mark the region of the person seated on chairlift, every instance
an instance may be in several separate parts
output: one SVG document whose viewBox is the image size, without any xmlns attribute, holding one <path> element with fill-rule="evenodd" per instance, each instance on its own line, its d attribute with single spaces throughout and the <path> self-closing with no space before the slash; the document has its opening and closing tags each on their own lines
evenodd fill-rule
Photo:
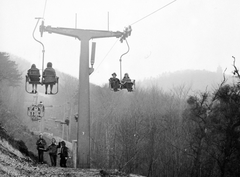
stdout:
<svg viewBox="0 0 240 177">
<path fill-rule="evenodd" d="M 52 92 L 53 86 L 56 82 L 56 73 L 54 69 L 52 67 L 52 63 L 50 62 L 47 63 L 47 68 L 44 70 L 43 75 L 44 80 L 43 82 L 45 85 L 45 94 L 48 94 L 48 85 L 50 85 L 50 94 L 54 94 Z"/>
<path fill-rule="evenodd" d="M 129 73 L 125 73 L 123 79 L 121 80 L 122 88 L 126 88 L 130 93 L 133 89 L 132 87 L 133 85 L 133 83 L 130 78 L 128 74 Z"/>
<path fill-rule="evenodd" d="M 40 74 L 39 70 L 36 66 L 35 64 L 32 64 L 31 68 L 29 69 L 27 74 L 30 80 L 31 83 L 32 81 L 32 93 L 37 93 L 37 83 L 39 83 L 40 79 Z"/>
<path fill-rule="evenodd" d="M 119 79 L 116 77 L 118 75 L 115 73 L 113 73 L 111 78 L 109 80 L 111 88 L 115 91 L 118 91 L 119 87 L 120 89 L 120 84 L 121 84 Z"/>
</svg>

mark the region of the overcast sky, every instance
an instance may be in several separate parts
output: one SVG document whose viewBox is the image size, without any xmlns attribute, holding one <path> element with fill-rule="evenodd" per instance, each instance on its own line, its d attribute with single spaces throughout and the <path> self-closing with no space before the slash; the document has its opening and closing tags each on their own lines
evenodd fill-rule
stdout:
<svg viewBox="0 0 240 177">
<path fill-rule="evenodd" d="M 77 28 L 83 29 L 108 30 L 108 25 L 110 31 L 123 31 L 125 26 L 132 25 L 132 35 L 127 39 L 130 46 L 130 52 L 122 57 L 123 73 L 127 72 L 133 78 L 137 80 L 141 80 L 145 78 L 155 77 L 165 72 L 170 72 L 187 69 L 203 69 L 212 71 L 216 71 L 217 67 L 228 68 L 228 74 L 232 71 L 232 56 L 236 56 L 238 67 L 240 63 L 240 0 L 177 0 L 168 6 L 147 17 L 146 16 L 173 1 L 169 0 L 61 0 L 0 0 L 0 52 L 8 52 L 35 63 L 41 69 L 42 51 L 41 45 L 32 39 L 32 33 L 36 23 L 35 17 L 42 17 L 44 14 L 45 24 L 54 27 L 60 27 L 75 28 L 75 14 L 77 14 Z M 72 75 L 78 77 L 79 69 L 80 41 L 74 38 L 55 34 L 44 33 L 42 39 L 37 28 L 36 37 L 44 43 L 45 49 L 45 64 L 50 61 L 53 63 L 53 67 L 61 71 Z M 127 44 L 119 42 L 117 38 L 104 38 L 92 40 L 97 43 L 96 50 L 96 60 L 94 65 L 95 71 L 90 77 L 90 82 L 100 85 L 107 82 L 112 73 L 115 72 L 119 75 L 119 59 L 122 53 L 127 51 Z M 45 1 L 46 3 L 45 14 L 44 9 Z"/>
</svg>

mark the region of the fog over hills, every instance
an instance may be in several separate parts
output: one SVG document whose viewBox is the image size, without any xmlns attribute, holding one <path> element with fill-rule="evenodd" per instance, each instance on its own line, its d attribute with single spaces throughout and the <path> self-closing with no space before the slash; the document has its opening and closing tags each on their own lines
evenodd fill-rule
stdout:
<svg viewBox="0 0 240 177">
<path fill-rule="evenodd" d="M 145 88 L 151 88 L 152 86 L 156 86 L 159 88 L 163 89 L 164 91 L 168 91 L 174 88 L 181 87 L 188 89 L 193 92 L 198 91 L 204 91 L 206 90 L 211 91 L 215 89 L 220 85 L 224 78 L 223 75 L 224 71 L 220 68 L 222 67 L 218 67 L 217 71 L 213 72 L 205 70 L 186 70 L 178 71 L 170 73 L 165 73 L 155 78 L 149 78 L 144 80 L 137 84 L 142 87 Z M 230 75 L 225 75 L 225 77 L 227 81 L 227 83 L 231 83 L 235 82 L 235 79 Z"/>
</svg>

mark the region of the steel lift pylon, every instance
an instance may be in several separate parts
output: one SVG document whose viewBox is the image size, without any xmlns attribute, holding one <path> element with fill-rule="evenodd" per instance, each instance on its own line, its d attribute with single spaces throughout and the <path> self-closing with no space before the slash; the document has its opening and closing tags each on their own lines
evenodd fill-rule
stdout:
<svg viewBox="0 0 240 177">
<path fill-rule="evenodd" d="M 71 37 L 78 38 L 81 42 L 80 52 L 79 81 L 78 107 L 78 114 L 79 116 L 78 121 L 77 144 L 77 168 L 90 168 L 90 108 L 89 87 L 89 75 L 93 72 L 93 68 L 89 68 L 89 39 L 101 38 L 114 37 L 120 38 L 125 34 L 119 31 L 115 32 L 99 30 L 90 30 L 70 28 L 57 28 L 49 26 L 45 26 L 43 21 L 40 27 L 41 38 L 43 36 L 43 32 L 54 33 Z"/>
</svg>

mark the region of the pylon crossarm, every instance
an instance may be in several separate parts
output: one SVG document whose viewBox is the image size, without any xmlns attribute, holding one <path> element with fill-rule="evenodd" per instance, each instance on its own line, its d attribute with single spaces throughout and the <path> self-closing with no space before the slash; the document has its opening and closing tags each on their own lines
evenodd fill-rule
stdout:
<svg viewBox="0 0 240 177">
<path fill-rule="evenodd" d="M 41 25 L 40 27 L 40 31 L 41 33 L 46 32 L 51 33 L 55 33 L 59 34 L 73 37 L 77 38 L 81 40 L 82 39 L 87 39 L 89 40 L 94 38 L 98 38 L 115 37 L 120 38 L 123 34 L 123 33 L 118 31 L 116 32 L 109 31 L 95 30 L 76 29 L 72 28 L 61 28 L 57 27 L 57 28 L 49 26 L 44 27 L 46 26 Z"/>
<path fill-rule="evenodd" d="M 119 31 L 115 32 L 109 31 L 93 30 L 89 30 L 87 31 L 91 34 L 92 38 L 100 38 L 111 37 L 115 37 L 120 38 L 123 34 L 123 33 Z"/>
<path fill-rule="evenodd" d="M 42 28 L 43 33 L 44 32 L 53 33 L 64 35 L 78 38 L 79 36 L 80 31 L 78 29 L 68 28 L 55 28 L 50 26 L 44 27 L 45 26 L 41 27 L 40 32 Z"/>
</svg>

